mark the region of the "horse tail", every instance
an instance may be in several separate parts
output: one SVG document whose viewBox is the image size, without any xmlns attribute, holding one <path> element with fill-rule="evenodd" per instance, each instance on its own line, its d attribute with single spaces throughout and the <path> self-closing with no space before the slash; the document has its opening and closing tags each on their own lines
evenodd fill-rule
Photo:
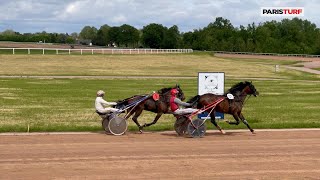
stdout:
<svg viewBox="0 0 320 180">
<path fill-rule="evenodd" d="M 200 98 L 200 95 L 197 95 L 193 97 L 186 102 L 191 104 L 191 108 L 192 107 L 196 106 Z"/>
</svg>

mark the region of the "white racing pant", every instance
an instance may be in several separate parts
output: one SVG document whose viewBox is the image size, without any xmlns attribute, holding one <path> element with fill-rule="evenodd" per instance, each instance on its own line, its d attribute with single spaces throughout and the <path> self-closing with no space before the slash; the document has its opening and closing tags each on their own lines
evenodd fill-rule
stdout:
<svg viewBox="0 0 320 180">
<path fill-rule="evenodd" d="M 186 109 L 176 109 L 178 110 L 174 111 L 174 114 L 179 115 L 190 114 L 194 112 L 198 111 L 198 109 L 188 108 L 184 108 Z"/>
<path fill-rule="evenodd" d="M 101 113 L 109 113 L 119 111 L 119 109 L 115 108 L 111 108 L 110 107 L 106 108 L 97 110 Z"/>
</svg>

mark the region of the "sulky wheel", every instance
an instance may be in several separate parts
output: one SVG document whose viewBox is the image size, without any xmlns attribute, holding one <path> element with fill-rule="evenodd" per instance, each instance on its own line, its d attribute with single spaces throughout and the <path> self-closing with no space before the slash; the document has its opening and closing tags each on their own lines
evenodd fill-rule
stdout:
<svg viewBox="0 0 320 180">
<path fill-rule="evenodd" d="M 206 132 L 206 128 L 205 121 L 200 119 L 195 119 L 191 121 L 188 125 L 187 130 L 190 136 L 195 137 L 200 137 L 204 136 Z"/>
<path fill-rule="evenodd" d="M 187 129 L 189 121 L 187 117 L 183 116 L 181 116 L 177 118 L 174 124 L 174 128 L 176 132 L 179 136 L 181 136 L 187 133 Z"/>
<path fill-rule="evenodd" d="M 115 115 L 111 119 L 110 117 L 109 124 L 109 131 L 114 135 L 120 135 L 124 134 L 127 129 L 127 123 L 126 119 L 123 118 Z"/>
<path fill-rule="evenodd" d="M 110 133 L 109 129 L 108 125 L 109 127 L 109 119 L 108 118 L 104 118 L 102 121 L 102 126 L 106 133 Z"/>
</svg>

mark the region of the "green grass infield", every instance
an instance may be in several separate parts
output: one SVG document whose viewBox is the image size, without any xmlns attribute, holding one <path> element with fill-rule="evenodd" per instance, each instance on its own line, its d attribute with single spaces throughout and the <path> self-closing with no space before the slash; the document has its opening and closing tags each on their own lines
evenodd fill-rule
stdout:
<svg viewBox="0 0 320 180">
<path fill-rule="evenodd" d="M 0 132 L 24 132 L 28 132 L 69 131 L 100 131 L 102 130 L 100 117 L 95 113 L 94 106 L 95 94 L 98 89 L 102 89 L 106 91 L 106 99 L 109 101 L 115 101 L 129 97 L 133 95 L 140 94 L 150 93 L 164 87 L 171 87 L 178 83 L 180 85 L 188 99 L 197 94 L 197 77 L 189 79 L 167 79 L 163 78 L 155 79 L 111 79 L 107 80 L 89 79 L 22 79 L 0 78 Z M 251 97 L 247 100 L 243 109 L 243 113 L 253 129 L 264 128 L 320 128 L 320 123 L 319 119 L 320 111 L 320 88 L 319 81 L 309 80 L 303 80 L 281 79 L 277 80 L 259 79 L 252 82 L 260 93 L 259 97 Z M 168 114 L 162 116 L 156 124 L 145 129 L 154 131 L 163 130 L 173 130 L 174 117 Z M 141 124 L 152 121 L 156 114 L 145 111 L 138 119 Z M 229 89 L 232 85 L 248 79 L 226 78 L 225 90 Z M 219 123 L 224 129 L 230 129 L 247 128 L 242 124 L 235 126 L 231 126 L 221 120 Z M 136 126 L 130 118 L 129 121 L 129 131 L 138 131 Z M 209 120 L 207 124 L 208 129 L 215 129 Z M 229 120 L 233 120 L 232 116 L 226 114 L 225 118 Z"/>
</svg>

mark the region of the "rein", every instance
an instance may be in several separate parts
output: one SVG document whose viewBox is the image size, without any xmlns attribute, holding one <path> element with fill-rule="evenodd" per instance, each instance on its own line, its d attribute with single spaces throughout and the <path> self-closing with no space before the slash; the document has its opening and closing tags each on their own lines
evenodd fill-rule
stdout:
<svg viewBox="0 0 320 180">
<path fill-rule="evenodd" d="M 244 105 L 251 96 L 252 95 L 247 94 L 243 95 L 244 94 L 240 95 L 239 94 L 240 100 L 236 100 L 236 102 L 241 102 L 242 106 L 244 106 Z M 244 95 L 244 100 L 241 100 L 241 96 L 242 98 Z M 249 96 L 247 99 L 246 96 L 249 95 Z"/>
<path fill-rule="evenodd" d="M 239 100 L 237 101 L 239 102 L 243 103 L 242 104 L 243 107 L 247 101 L 251 96 L 252 95 L 245 92 L 241 92 L 240 96 L 239 94 L 240 99 L 241 99 L 242 96 L 245 96 L 244 99 L 245 100 Z M 249 96 L 247 99 L 246 97 L 248 94 Z M 244 93 L 245 93 L 245 94 L 244 95 Z"/>
<path fill-rule="evenodd" d="M 251 93 L 250 95 L 248 94 L 243 95 L 245 94 L 243 94 L 241 94 L 237 97 L 239 97 L 239 100 L 235 100 L 235 102 L 241 102 L 241 107 L 242 105 L 241 109 L 242 108 L 250 97 L 251 97 Z M 231 101 L 229 101 L 229 111 L 231 111 Z M 241 96 L 242 97 L 245 96 L 243 100 L 241 100 Z M 249 95 L 249 96 L 247 99 L 246 96 Z"/>
<path fill-rule="evenodd" d="M 244 99 L 243 105 L 244 107 L 244 105 L 251 96 L 250 94 L 249 97 Z"/>
<path fill-rule="evenodd" d="M 244 105 L 251 96 L 253 94 L 246 94 L 246 96 L 249 95 L 249 97 L 244 99 L 243 103 L 243 107 Z"/>
</svg>

